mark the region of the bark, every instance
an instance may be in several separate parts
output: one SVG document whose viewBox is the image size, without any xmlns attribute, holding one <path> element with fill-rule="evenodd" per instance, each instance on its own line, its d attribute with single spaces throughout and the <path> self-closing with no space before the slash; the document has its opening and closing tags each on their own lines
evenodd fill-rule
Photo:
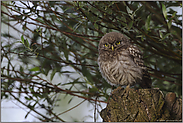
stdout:
<svg viewBox="0 0 183 123">
<path fill-rule="evenodd" d="M 163 95 L 163 94 L 160 90 L 156 89 L 137 89 L 137 90 L 129 88 L 125 89 L 119 87 L 113 91 L 111 97 L 111 98 L 108 103 L 106 108 L 102 110 L 100 114 L 103 119 L 104 122 L 127 122 L 125 121 L 145 122 L 154 121 L 152 122 L 161 121 L 182 121 L 182 101 L 181 99 L 177 99 L 174 93 L 168 94 L 167 95 L 165 99 Z"/>
</svg>

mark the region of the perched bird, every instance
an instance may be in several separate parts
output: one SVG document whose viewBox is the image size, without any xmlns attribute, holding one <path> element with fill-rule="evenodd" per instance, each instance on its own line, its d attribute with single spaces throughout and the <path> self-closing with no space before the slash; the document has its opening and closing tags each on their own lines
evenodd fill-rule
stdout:
<svg viewBox="0 0 183 123">
<path fill-rule="evenodd" d="M 142 54 L 140 50 L 130 42 L 130 40 L 122 34 L 117 32 L 112 32 L 108 33 L 102 37 L 99 43 L 98 49 L 99 53 L 98 62 L 100 71 L 102 74 L 103 78 L 105 78 L 109 84 L 113 85 L 130 86 L 136 85 L 134 84 L 139 84 L 140 87 L 145 88 L 151 88 L 151 80 L 146 67 L 142 58 Z"/>
</svg>

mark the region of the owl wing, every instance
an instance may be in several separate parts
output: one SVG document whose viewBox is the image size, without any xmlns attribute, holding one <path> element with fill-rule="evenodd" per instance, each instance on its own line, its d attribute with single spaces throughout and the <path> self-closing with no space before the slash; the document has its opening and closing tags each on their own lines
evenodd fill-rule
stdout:
<svg viewBox="0 0 183 123">
<path fill-rule="evenodd" d="M 145 65 L 144 64 L 144 63 L 141 51 L 135 46 L 130 46 L 128 49 L 129 53 L 135 64 L 141 68 L 143 72 L 143 74 L 142 81 L 144 82 L 140 83 L 140 86 L 143 88 L 151 88 L 151 84 L 152 84 L 150 77 Z"/>
<path fill-rule="evenodd" d="M 144 62 L 142 58 L 143 58 L 142 55 L 141 51 L 135 46 L 130 46 L 128 49 L 130 55 L 136 65 L 141 67 L 142 69 L 146 69 L 145 65 L 144 67 Z"/>
</svg>

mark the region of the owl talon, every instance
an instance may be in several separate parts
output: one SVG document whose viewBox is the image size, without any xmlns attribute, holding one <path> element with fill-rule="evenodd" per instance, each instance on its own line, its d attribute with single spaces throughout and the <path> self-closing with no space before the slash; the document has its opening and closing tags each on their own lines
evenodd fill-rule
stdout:
<svg viewBox="0 0 183 123">
<path fill-rule="evenodd" d="M 130 85 L 128 85 L 125 89 L 126 93 L 128 94 L 130 90 Z"/>
<path fill-rule="evenodd" d="M 126 89 L 130 89 L 130 85 L 129 84 L 126 88 Z"/>
</svg>

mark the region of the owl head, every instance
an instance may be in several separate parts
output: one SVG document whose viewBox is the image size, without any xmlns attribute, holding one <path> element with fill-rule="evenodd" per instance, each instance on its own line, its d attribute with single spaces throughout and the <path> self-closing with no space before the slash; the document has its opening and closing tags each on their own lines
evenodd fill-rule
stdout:
<svg viewBox="0 0 183 123">
<path fill-rule="evenodd" d="M 105 34 L 101 39 L 99 43 L 99 48 L 98 46 L 99 53 L 102 52 L 106 52 L 104 51 L 109 52 L 115 52 L 119 50 L 126 49 L 129 45 L 129 41 L 123 34 L 116 32 L 112 32 Z"/>
</svg>

